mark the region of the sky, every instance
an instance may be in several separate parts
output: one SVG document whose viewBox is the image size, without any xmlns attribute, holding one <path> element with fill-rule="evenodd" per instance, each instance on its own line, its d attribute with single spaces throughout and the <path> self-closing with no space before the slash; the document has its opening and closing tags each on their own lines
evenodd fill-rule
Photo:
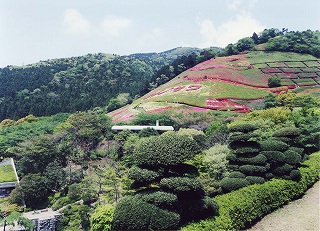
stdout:
<svg viewBox="0 0 320 231">
<path fill-rule="evenodd" d="M 0 0 L 0 68 L 9 65 L 25 65 L 43 60 L 84 55 L 90 53 L 108 53 L 122 55 L 138 53 L 161 52 L 183 46 L 203 48 L 213 46 L 224 47 L 230 43 L 236 43 L 240 38 L 252 36 L 253 32 L 259 33 L 266 28 L 287 28 L 291 31 L 320 30 L 320 0 L 314 0 L 177 0 Z"/>
</svg>

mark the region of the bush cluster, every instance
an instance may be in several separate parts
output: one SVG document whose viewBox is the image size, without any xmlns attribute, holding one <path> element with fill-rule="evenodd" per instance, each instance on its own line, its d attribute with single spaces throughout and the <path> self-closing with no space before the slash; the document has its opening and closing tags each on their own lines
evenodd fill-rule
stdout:
<svg viewBox="0 0 320 231">
<path fill-rule="evenodd" d="M 191 223 L 181 229 L 183 231 L 191 231 L 195 230 L 199 231 L 216 230 L 241 230 L 246 228 L 258 219 L 278 208 L 284 205 L 290 201 L 303 195 L 306 190 L 319 180 L 320 172 L 319 166 L 320 164 L 320 152 L 318 152 L 310 155 L 310 159 L 303 162 L 303 167 L 301 167 L 297 170 L 291 171 L 292 175 L 301 172 L 301 177 L 300 181 L 291 181 L 280 179 L 273 179 L 262 184 L 251 185 L 229 193 L 215 197 L 219 205 L 219 216 Z"/>
</svg>

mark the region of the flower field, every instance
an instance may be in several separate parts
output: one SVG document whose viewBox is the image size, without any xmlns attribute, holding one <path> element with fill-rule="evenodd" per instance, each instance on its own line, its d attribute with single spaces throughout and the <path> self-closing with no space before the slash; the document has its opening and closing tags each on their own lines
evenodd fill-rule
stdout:
<svg viewBox="0 0 320 231">
<path fill-rule="evenodd" d="M 133 104 L 110 113 L 114 122 L 129 121 L 133 119 L 135 115 L 142 112 L 149 113 L 166 113 L 171 114 L 177 112 L 181 113 L 204 112 L 211 110 L 225 110 L 245 113 L 250 111 L 250 101 L 261 99 L 271 93 L 278 94 L 283 91 L 294 90 L 303 90 L 312 88 L 314 91 L 319 92 L 320 84 L 320 60 L 310 55 L 306 55 L 287 52 L 272 52 L 254 51 L 246 54 L 242 54 L 225 57 L 219 57 L 208 60 L 197 65 L 182 73 L 175 78 L 155 89 L 133 103 Z M 268 79 L 272 77 L 280 78 L 282 87 L 268 88 Z M 244 104 L 238 103 L 243 100 Z"/>
</svg>

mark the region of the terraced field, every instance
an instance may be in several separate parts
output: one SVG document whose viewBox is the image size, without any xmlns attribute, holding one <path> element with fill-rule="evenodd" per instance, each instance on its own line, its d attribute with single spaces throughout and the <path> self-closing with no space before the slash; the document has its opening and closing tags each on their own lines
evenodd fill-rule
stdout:
<svg viewBox="0 0 320 231">
<path fill-rule="evenodd" d="M 309 88 L 313 92 L 319 91 L 320 87 L 320 60 L 310 55 L 286 52 L 274 52 L 254 51 L 244 54 L 214 58 L 201 63 L 180 74 L 175 78 L 165 84 L 150 92 L 130 105 L 110 113 L 114 122 L 127 121 L 133 119 L 135 115 L 141 112 L 152 113 L 157 113 L 166 111 L 170 114 L 180 110 L 195 111 L 220 110 L 231 110 L 237 112 L 250 112 L 249 102 L 259 100 L 271 93 L 275 94 L 292 89 L 306 93 Z M 268 79 L 271 77 L 276 77 L 281 79 L 281 87 L 273 88 L 268 88 Z"/>
</svg>

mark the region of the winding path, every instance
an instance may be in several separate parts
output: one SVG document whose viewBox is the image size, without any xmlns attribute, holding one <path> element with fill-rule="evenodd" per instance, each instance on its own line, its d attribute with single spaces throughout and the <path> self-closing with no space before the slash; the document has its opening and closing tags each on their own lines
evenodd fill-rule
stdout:
<svg viewBox="0 0 320 231">
<path fill-rule="evenodd" d="M 311 187 L 302 198 L 294 201 L 270 214 L 265 217 L 251 228 L 247 231 L 320 231 L 320 202 L 319 204 L 320 197 L 320 180 Z"/>
</svg>

